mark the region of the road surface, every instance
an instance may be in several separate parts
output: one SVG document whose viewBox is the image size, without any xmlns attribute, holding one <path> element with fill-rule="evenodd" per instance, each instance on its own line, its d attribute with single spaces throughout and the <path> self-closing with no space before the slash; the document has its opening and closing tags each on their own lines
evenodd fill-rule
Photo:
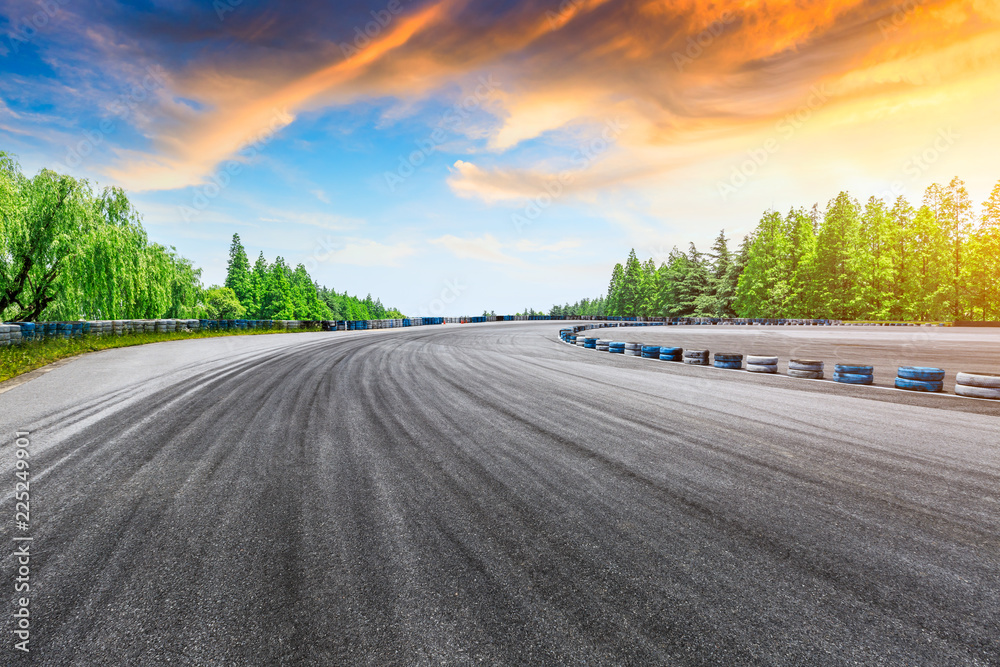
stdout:
<svg viewBox="0 0 1000 667">
<path fill-rule="evenodd" d="M 193 340 L 106 351 L 85 356 L 0 395 L 0 482 L 11 527 L 0 551 L 8 581 L 0 664 L 107 665 L 569 664 L 983 665 L 1000 663 L 1000 404 L 772 377 L 614 356 L 559 343 L 559 323 L 535 322 Z M 14 649 L 14 431 L 31 432 L 31 652 L 27 658 Z"/>
</svg>

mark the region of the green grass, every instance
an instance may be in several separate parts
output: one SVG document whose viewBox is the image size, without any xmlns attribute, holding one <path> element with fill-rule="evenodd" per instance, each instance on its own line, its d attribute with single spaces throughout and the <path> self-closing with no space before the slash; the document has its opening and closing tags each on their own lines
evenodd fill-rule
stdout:
<svg viewBox="0 0 1000 667">
<path fill-rule="evenodd" d="M 120 335 L 86 336 L 73 339 L 51 338 L 0 347 L 0 382 L 10 379 L 62 359 L 100 350 L 133 346 L 166 341 L 231 336 L 295 333 L 321 331 L 317 328 L 308 329 L 284 330 L 269 329 L 184 332 L 164 333 L 137 333 Z"/>
</svg>

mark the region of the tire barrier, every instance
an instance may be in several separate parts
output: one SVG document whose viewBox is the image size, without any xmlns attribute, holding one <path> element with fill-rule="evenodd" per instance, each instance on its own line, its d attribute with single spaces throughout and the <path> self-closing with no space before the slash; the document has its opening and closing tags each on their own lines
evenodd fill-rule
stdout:
<svg viewBox="0 0 1000 667">
<path fill-rule="evenodd" d="M 625 345 L 625 356 L 641 357 L 642 343 L 627 342 Z"/>
<path fill-rule="evenodd" d="M 847 384 L 870 385 L 873 383 L 873 376 L 874 368 L 870 366 L 854 364 L 836 364 L 833 377 L 834 381 Z"/>
<path fill-rule="evenodd" d="M 662 361 L 666 361 L 681 362 L 683 358 L 683 349 L 678 347 L 660 347 L 659 359 Z"/>
<path fill-rule="evenodd" d="M 764 355 L 747 355 L 746 360 L 746 370 L 753 373 L 772 374 L 776 374 L 778 359 L 776 356 Z"/>
<path fill-rule="evenodd" d="M 596 349 L 598 338 L 588 338 L 590 337 L 584 339 L 584 347 L 587 349 Z"/>
<path fill-rule="evenodd" d="M 815 360 L 791 359 L 788 363 L 788 375 L 794 378 L 819 380 L 824 379 L 824 361 Z"/>
<path fill-rule="evenodd" d="M 683 363 L 690 365 L 709 365 L 710 354 L 710 350 L 684 350 L 682 354 Z"/>
<path fill-rule="evenodd" d="M 641 349 L 641 354 L 642 358 L 659 359 L 660 353 L 660 346 L 653 346 L 643 345 Z"/>
<path fill-rule="evenodd" d="M 1000 374 L 983 373 L 959 372 L 956 377 L 955 393 L 961 396 L 988 399 L 1000 399 Z"/>
<path fill-rule="evenodd" d="M 736 353 L 716 353 L 714 356 L 714 367 L 718 368 L 734 370 L 742 369 L 743 363 L 743 355 Z"/>
<path fill-rule="evenodd" d="M 609 350 L 609 341 L 603 340 L 598 340 L 595 347 L 597 351 L 608 352 Z"/>
<path fill-rule="evenodd" d="M 7 346 L 11 344 L 10 336 L 11 326 L 9 325 L 0 325 L 0 346 Z"/>
<path fill-rule="evenodd" d="M 609 343 L 609 352 L 613 354 L 624 354 L 626 342 L 613 342 L 615 341 Z"/>
<path fill-rule="evenodd" d="M 896 388 L 905 390 L 938 393 L 943 391 L 943 381 L 945 374 L 944 369 L 921 367 L 904 366 L 898 368 L 897 377 L 893 383 Z"/>
</svg>

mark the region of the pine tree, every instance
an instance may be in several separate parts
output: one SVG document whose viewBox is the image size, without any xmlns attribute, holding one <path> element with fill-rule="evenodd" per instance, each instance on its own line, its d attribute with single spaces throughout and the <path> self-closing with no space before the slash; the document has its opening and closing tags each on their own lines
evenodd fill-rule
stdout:
<svg viewBox="0 0 1000 667">
<path fill-rule="evenodd" d="M 741 317 L 764 318 L 780 317 L 789 294 L 788 272 L 789 245 L 784 222 L 780 214 L 770 210 L 764 215 L 755 231 L 748 251 L 747 262 L 737 284 L 734 305 L 736 311 Z"/>
<path fill-rule="evenodd" d="M 629 316 L 638 315 L 641 309 L 642 267 L 636 256 L 635 249 L 631 249 L 625 266 L 621 292 L 624 315 Z"/>
<path fill-rule="evenodd" d="M 822 305 L 823 316 L 836 319 L 851 319 L 855 316 L 856 290 L 857 286 L 853 255 L 856 249 L 860 219 L 860 205 L 845 192 L 841 192 L 829 205 L 817 239 L 817 282 L 820 289 L 819 299 Z"/>
<path fill-rule="evenodd" d="M 858 235 L 858 243 L 853 258 L 853 270 L 857 278 L 856 290 L 851 308 L 860 318 L 883 320 L 889 318 L 894 307 L 893 290 L 893 252 L 896 246 L 895 229 L 891 214 L 881 199 L 872 196 L 867 203 L 861 219 Z"/>
<path fill-rule="evenodd" d="M 623 311 L 623 296 L 622 291 L 624 276 L 624 270 L 621 264 L 617 263 L 613 269 L 612 275 L 607 294 L 607 314 L 610 316 L 621 316 Z"/>
<path fill-rule="evenodd" d="M 896 240 L 892 255 L 893 261 L 892 308 L 890 312 L 890 319 L 911 319 L 915 317 L 915 304 L 916 298 L 911 280 L 913 275 L 912 267 L 915 241 L 912 226 L 916 211 L 903 196 L 899 196 L 890 212 L 893 229 L 892 235 Z"/>
<path fill-rule="evenodd" d="M 731 307 L 735 285 L 730 283 L 728 276 L 734 260 L 728 246 L 728 241 L 723 228 L 713 243 L 711 255 L 712 261 L 711 284 L 711 292 L 712 304 L 710 309 L 714 317 L 731 317 L 733 312 Z"/>
<path fill-rule="evenodd" d="M 818 219 L 818 205 L 814 205 L 812 212 L 807 214 L 803 209 L 791 209 L 785 218 L 785 227 L 789 245 L 788 269 L 790 273 L 788 281 L 788 298 L 783 309 L 783 316 L 797 318 L 811 317 L 812 312 L 818 308 L 815 290 L 816 274 L 816 248 L 817 244 L 815 220 Z"/>
<path fill-rule="evenodd" d="M 1000 181 L 994 187 L 988 199 L 984 203 L 980 224 L 974 235 L 970 244 L 971 267 L 966 273 L 966 282 L 970 287 L 970 300 L 973 306 L 979 309 L 982 319 L 1000 320 Z"/>
<path fill-rule="evenodd" d="M 234 234 L 230 250 L 226 279 L 224 285 L 232 290 L 240 302 L 248 312 L 255 312 L 257 308 L 253 301 L 253 295 L 248 257 L 238 234 Z"/>
</svg>

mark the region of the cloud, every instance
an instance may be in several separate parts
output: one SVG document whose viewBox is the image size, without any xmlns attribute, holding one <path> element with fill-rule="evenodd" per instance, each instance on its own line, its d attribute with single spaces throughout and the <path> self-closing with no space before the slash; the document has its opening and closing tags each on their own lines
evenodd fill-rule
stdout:
<svg viewBox="0 0 1000 667">
<path fill-rule="evenodd" d="M 413 255 L 416 251 L 411 245 L 406 243 L 386 244 L 370 239 L 353 238 L 344 240 L 342 245 L 331 250 L 323 252 L 317 259 L 324 262 L 365 267 L 398 267 L 401 259 Z"/>
<path fill-rule="evenodd" d="M 354 229 L 366 225 L 365 220 L 326 213 L 306 212 L 297 212 L 281 210 L 271 210 L 267 217 L 261 217 L 260 221 L 283 225 L 296 225 L 307 226 L 334 231 L 341 231 Z"/>
<path fill-rule="evenodd" d="M 422 105 L 443 95 L 465 95 L 480 75 L 495 75 L 504 85 L 495 102 L 484 109 L 493 121 L 474 124 L 488 158 L 457 163 L 449 181 L 457 194 L 493 202 L 528 196 L 540 181 L 571 168 L 580 133 L 620 116 L 630 127 L 611 152 L 578 176 L 570 190 L 578 193 L 671 174 L 691 157 L 710 160 L 744 148 L 745 141 L 796 109 L 814 86 L 825 85 L 832 91 L 824 123 L 843 122 L 836 110 L 862 102 L 926 100 L 932 90 L 950 89 L 1000 66 L 1000 3 L 988 0 L 850 0 L 833 4 L 820 0 L 775 0 L 765 3 L 634 0 L 517 1 L 486 6 L 454 0 L 403 3 L 401 12 L 365 36 L 372 18 L 359 4 L 348 3 L 345 21 L 332 25 L 313 1 L 299 11 L 272 9 L 259 13 L 242 6 L 226 17 L 226 33 L 213 48 L 179 47 L 176 37 L 186 33 L 180 17 L 168 14 L 159 33 L 142 24 L 133 32 L 113 24 L 110 13 L 100 17 L 109 24 L 88 26 L 89 49 L 119 60 L 147 50 L 160 54 L 174 50 L 169 78 L 172 101 L 147 110 L 140 127 L 150 144 L 140 150 L 120 150 L 117 164 L 107 171 L 116 181 L 134 189 L 170 189 L 201 183 L 224 161 L 253 159 L 246 150 L 267 151 L 259 144 L 310 111 L 374 101 L 386 106 L 383 121 L 419 114 Z M 207 19 L 190 28 L 191 43 L 211 39 L 213 27 Z M 933 109 L 943 119 L 955 108 L 943 97 Z M 466 146 L 480 146 L 468 134 Z M 853 120 L 863 129 L 867 119 Z"/>
<path fill-rule="evenodd" d="M 322 202 L 327 204 L 331 204 L 331 201 L 327 194 L 321 189 L 316 189 L 309 192 Z"/>
<path fill-rule="evenodd" d="M 430 241 L 431 244 L 444 247 L 457 257 L 461 259 L 469 259 L 493 264 L 510 265 L 520 265 L 524 262 L 503 252 L 503 244 L 490 234 L 486 234 L 481 237 L 475 238 L 461 238 L 451 235 L 446 235 Z"/>
</svg>

